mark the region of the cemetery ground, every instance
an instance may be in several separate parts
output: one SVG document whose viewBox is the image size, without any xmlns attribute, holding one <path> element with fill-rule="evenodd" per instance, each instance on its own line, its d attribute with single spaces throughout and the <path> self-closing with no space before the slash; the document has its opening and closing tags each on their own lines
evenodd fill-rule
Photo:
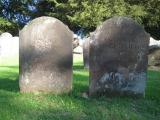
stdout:
<svg viewBox="0 0 160 120">
<path fill-rule="evenodd" d="M 8 66 L 5 64 L 1 64 L 0 71 L 0 120 L 160 120 L 160 72 L 156 71 L 152 71 L 148 70 L 148 78 L 146 92 L 146 97 L 137 99 L 136 98 L 122 97 L 104 97 L 106 96 L 98 97 L 86 98 L 82 97 L 82 93 L 88 90 L 89 82 L 89 77 L 88 79 L 89 74 L 87 70 L 83 68 L 82 60 L 82 56 L 75 55 L 74 59 L 73 72 L 73 91 L 69 94 L 60 95 L 46 94 L 23 94 L 19 92 L 18 82 L 19 66 Z"/>
</svg>

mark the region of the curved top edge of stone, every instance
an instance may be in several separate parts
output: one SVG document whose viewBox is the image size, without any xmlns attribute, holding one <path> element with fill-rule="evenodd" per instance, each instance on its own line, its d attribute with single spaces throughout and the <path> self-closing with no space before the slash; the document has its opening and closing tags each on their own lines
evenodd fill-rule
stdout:
<svg viewBox="0 0 160 120">
<path fill-rule="evenodd" d="M 25 25 L 20 31 L 20 32 L 26 29 L 32 24 L 36 24 L 38 20 L 52 20 L 56 22 L 58 22 L 63 25 L 73 34 L 73 33 L 67 25 L 65 24 L 60 20 L 54 17 L 44 16 L 40 16 L 42 17 L 38 17 L 34 19 L 29 22 L 27 22 L 29 23 Z"/>
<path fill-rule="evenodd" d="M 125 22 L 131 22 L 137 25 L 142 27 L 143 28 L 141 25 L 130 17 L 122 16 L 114 16 L 110 18 L 103 22 L 104 23 L 105 23 L 109 21 L 114 21 L 112 22 L 118 21 L 120 23 L 118 24 Z"/>
<path fill-rule="evenodd" d="M 8 32 L 5 32 L 1 34 L 0 37 L 13 37 L 12 34 Z"/>
<path fill-rule="evenodd" d="M 99 25 L 94 32 L 94 33 L 100 30 L 105 24 L 109 23 L 113 23 L 118 26 L 118 25 L 122 24 L 120 25 L 125 24 L 127 24 L 127 22 L 133 24 L 137 25 L 138 27 L 144 31 L 144 33 L 150 37 L 150 34 L 147 32 L 146 31 L 142 25 L 141 25 L 133 19 L 131 17 L 123 16 L 114 16 L 106 20 Z"/>
<path fill-rule="evenodd" d="M 90 37 L 94 36 L 97 32 L 101 31 L 101 29 L 105 27 L 102 27 L 106 25 L 104 24 L 108 24 L 112 23 L 118 26 L 121 24 L 122 25 L 123 24 L 127 24 L 127 22 L 131 22 L 129 23 L 134 24 L 137 26 L 142 30 L 144 31 L 144 35 L 145 33 L 149 38 L 150 36 L 151 35 L 147 32 L 146 31 L 142 25 L 141 25 L 130 17 L 124 16 L 114 16 L 110 18 L 101 23 L 96 29 L 95 31 L 90 34 Z"/>
</svg>

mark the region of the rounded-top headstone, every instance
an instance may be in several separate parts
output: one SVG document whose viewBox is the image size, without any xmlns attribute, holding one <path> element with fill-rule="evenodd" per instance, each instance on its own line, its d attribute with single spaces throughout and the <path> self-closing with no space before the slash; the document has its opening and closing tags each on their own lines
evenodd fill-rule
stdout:
<svg viewBox="0 0 160 120">
<path fill-rule="evenodd" d="M 0 37 L 5 38 L 12 38 L 12 35 L 10 33 L 6 32 L 4 33 L 2 33 Z"/>
<path fill-rule="evenodd" d="M 62 22 L 55 18 L 49 17 L 41 17 L 33 20 L 20 31 L 20 82 L 19 80 L 20 87 L 20 91 L 23 92 L 51 92 L 56 94 L 65 93 L 69 92 L 71 90 L 72 86 L 72 46 L 73 34 L 66 25 L 65 26 Z"/>
<path fill-rule="evenodd" d="M 124 17 L 114 17 L 104 22 L 100 27 L 99 26 L 92 36 L 91 34 L 89 59 L 90 73 L 90 83 L 89 94 L 92 95 L 96 94 L 119 95 L 131 95 L 135 96 L 144 95 L 147 76 L 147 65 L 148 59 L 147 55 L 148 53 L 149 39 L 149 35 L 145 31 L 140 25 L 130 18 Z"/>
</svg>

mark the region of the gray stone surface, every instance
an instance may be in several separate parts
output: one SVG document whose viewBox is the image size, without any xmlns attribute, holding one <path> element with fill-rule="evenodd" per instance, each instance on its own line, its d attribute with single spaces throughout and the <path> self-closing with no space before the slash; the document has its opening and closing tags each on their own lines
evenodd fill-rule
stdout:
<svg viewBox="0 0 160 120">
<path fill-rule="evenodd" d="M 20 31 L 20 79 L 19 83 L 21 92 L 51 92 L 56 94 L 65 93 L 69 92 L 71 90 L 72 86 L 72 46 L 73 34 L 66 25 L 65 25 L 60 21 L 57 19 L 50 17 L 41 17 L 33 20 Z"/>
<path fill-rule="evenodd" d="M 131 19 L 126 17 L 114 17 L 104 22 L 100 27 L 99 26 L 96 30 L 91 36 L 89 58 L 90 74 L 90 78 L 89 95 L 105 94 L 110 95 L 124 95 L 139 96 L 143 96 L 145 92 L 145 89 L 147 77 L 147 71 L 148 57 L 147 57 L 149 46 L 149 36 L 142 27 Z"/>
<path fill-rule="evenodd" d="M 155 48 L 157 49 L 152 49 L 149 51 L 148 60 L 148 65 L 149 69 L 156 70 L 160 70 L 160 48 Z"/>
<path fill-rule="evenodd" d="M 73 49 L 74 49 L 79 46 L 79 40 L 76 38 L 74 38 L 73 41 Z"/>
</svg>

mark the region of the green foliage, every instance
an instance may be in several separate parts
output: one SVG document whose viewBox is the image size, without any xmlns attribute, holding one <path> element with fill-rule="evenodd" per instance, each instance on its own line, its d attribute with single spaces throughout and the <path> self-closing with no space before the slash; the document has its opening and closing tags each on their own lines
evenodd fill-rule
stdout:
<svg viewBox="0 0 160 120">
<path fill-rule="evenodd" d="M 0 33 L 7 32 L 13 33 L 13 35 L 16 31 L 17 33 L 17 25 L 4 18 L 0 17 Z"/>
<path fill-rule="evenodd" d="M 77 12 L 73 13 L 75 14 L 69 16 L 68 14 L 68 16 L 69 20 L 74 23 L 78 25 L 76 26 L 79 26 L 86 29 L 90 29 L 94 28 L 103 21 L 104 17 L 106 17 L 106 15 L 110 16 L 112 14 L 108 13 L 110 14 L 105 14 L 107 10 L 107 7 L 103 4 L 101 4 L 97 2 L 83 1 L 80 6 L 80 7 Z M 78 3 L 77 6 L 78 8 Z"/>
<path fill-rule="evenodd" d="M 107 19 L 113 16 L 127 16 L 132 18 L 145 27 L 148 32 L 157 34 L 159 33 L 155 31 L 160 29 L 160 1 L 158 0 L 42 0 L 37 4 L 36 4 L 31 0 L 11 0 L 10 6 L 8 10 L 11 15 L 10 21 L 11 19 L 14 23 L 15 21 L 14 14 L 16 13 L 20 13 L 27 16 L 31 16 L 32 19 L 42 16 L 50 16 L 55 17 L 59 19 L 69 26 L 73 31 L 77 31 L 81 28 L 85 28 L 86 32 L 90 32 L 94 30 L 100 24 Z M 37 10 L 36 12 L 29 11 L 27 8 L 28 3 L 30 5 L 36 6 Z M 4 7 L 0 5 L 0 11 Z M 160 39 L 160 35 L 158 35 L 159 37 Z"/>
<path fill-rule="evenodd" d="M 25 15 L 29 14 L 26 12 L 28 12 L 26 8 L 26 6 L 29 2 L 29 0 L 9 0 L 10 4 L 7 8 L 6 5 L 1 2 L 3 1 L 0 1 L 0 11 L 3 11 L 5 9 L 7 11 L 4 16 L 3 12 L 0 13 L 0 32 L 6 32 L 6 31 L 11 33 L 13 35 L 18 35 L 19 31 L 21 25 L 20 24 L 16 22 L 16 19 L 15 14 L 20 13 Z M 8 16 L 10 17 L 7 17 Z"/>
<path fill-rule="evenodd" d="M 137 0 L 77 0 L 68 0 L 64 1 L 60 0 L 49 0 L 47 1 L 52 7 L 53 5 L 53 8 L 49 13 L 48 15 L 55 17 L 67 23 L 72 30 L 76 30 L 76 28 L 83 28 L 87 30 L 88 32 L 93 30 L 100 24 L 107 19 L 113 16 L 127 16 L 132 18 L 138 22 L 146 27 L 156 27 L 159 25 L 160 19 L 160 9 L 158 6 L 159 2 L 155 0 L 146 1 L 146 0 L 139 1 Z"/>
<path fill-rule="evenodd" d="M 80 6 L 79 11 L 75 12 L 76 13 L 71 16 L 68 16 L 70 20 L 77 24 L 81 27 L 90 30 L 90 29 L 92 30 L 102 22 L 108 18 L 109 18 L 115 15 L 125 15 L 126 9 L 125 4 L 122 4 L 121 1 L 114 3 L 113 1 L 109 0 L 97 0 L 95 1 L 82 1 Z M 116 8 L 120 7 L 119 8 L 119 9 Z M 74 2 L 76 2 L 75 0 Z M 78 8 L 78 5 L 77 6 Z"/>
</svg>

